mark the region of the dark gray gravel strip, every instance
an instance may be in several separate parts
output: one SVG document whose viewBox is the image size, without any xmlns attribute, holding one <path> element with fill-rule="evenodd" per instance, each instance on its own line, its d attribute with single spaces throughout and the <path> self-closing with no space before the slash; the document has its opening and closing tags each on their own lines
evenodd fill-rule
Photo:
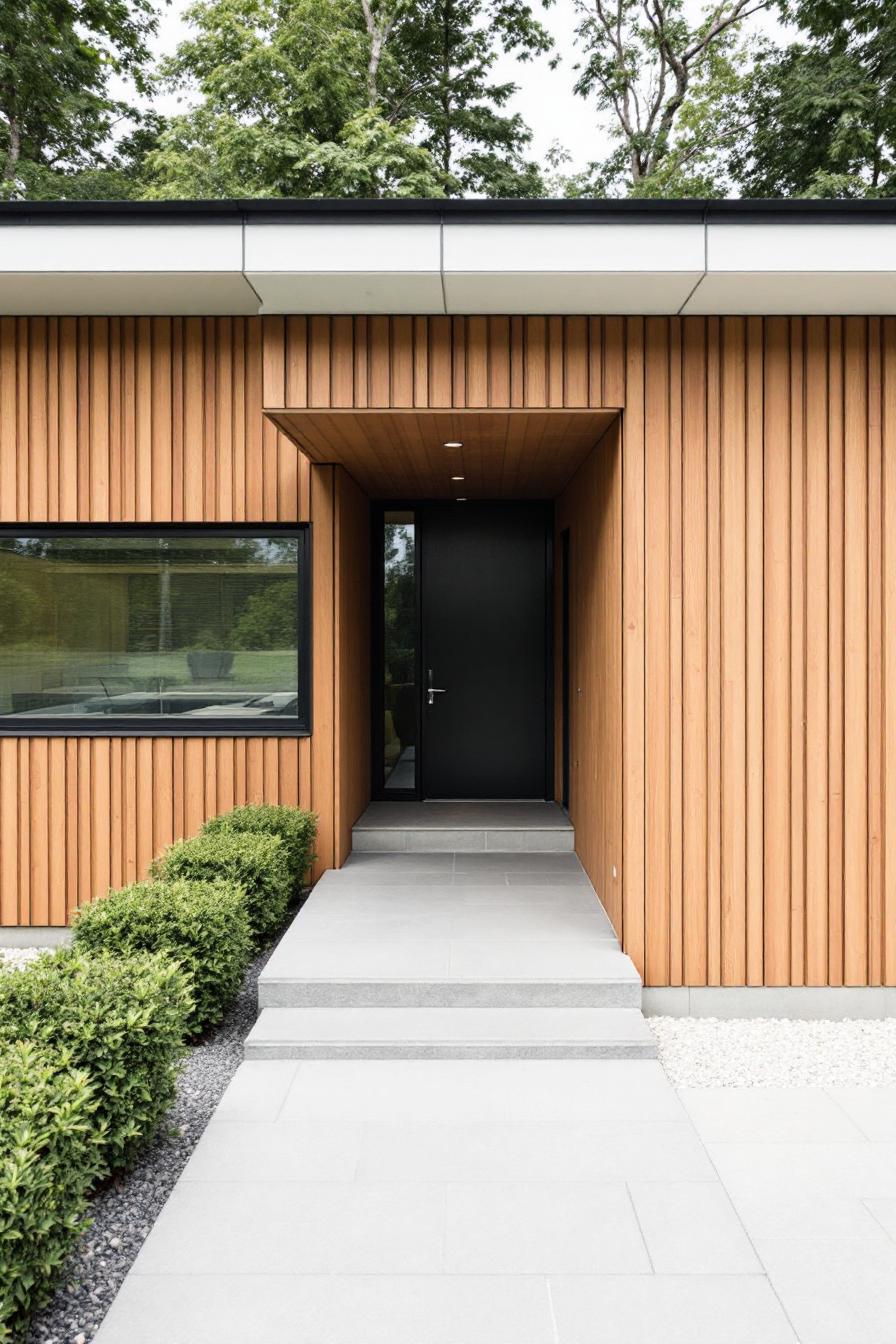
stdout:
<svg viewBox="0 0 896 1344">
<path fill-rule="evenodd" d="M 159 1135 L 143 1153 L 137 1165 L 98 1192 L 90 1204 L 91 1225 L 70 1256 L 53 1299 L 32 1320 L 26 1344 L 86 1344 L 94 1335 L 219 1101 L 242 1060 L 244 1039 L 257 1017 L 257 979 L 273 948 L 267 950 L 250 966 L 234 1006 L 208 1040 L 192 1049 L 184 1062 L 178 1083 L 177 1098 Z"/>
</svg>

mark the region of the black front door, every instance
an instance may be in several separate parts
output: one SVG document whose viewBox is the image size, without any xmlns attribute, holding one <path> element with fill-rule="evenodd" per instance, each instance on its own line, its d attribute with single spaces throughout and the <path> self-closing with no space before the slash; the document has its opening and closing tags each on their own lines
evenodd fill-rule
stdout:
<svg viewBox="0 0 896 1344">
<path fill-rule="evenodd" d="M 419 510 L 422 718 L 422 794 L 428 798 L 543 798 L 548 796 L 549 724 L 549 507 L 541 503 L 456 503 L 427 505 Z"/>
</svg>

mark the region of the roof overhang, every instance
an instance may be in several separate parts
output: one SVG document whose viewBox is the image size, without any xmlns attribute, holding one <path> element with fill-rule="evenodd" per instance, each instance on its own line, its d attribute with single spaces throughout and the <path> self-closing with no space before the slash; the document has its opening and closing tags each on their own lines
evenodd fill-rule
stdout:
<svg viewBox="0 0 896 1344">
<path fill-rule="evenodd" d="M 560 410 L 309 410 L 269 408 L 265 414 L 314 463 L 336 463 L 344 466 L 371 498 L 547 499 L 559 494 L 618 416 L 616 409 Z"/>
<path fill-rule="evenodd" d="M 397 202 L 252 202 L 0 204 L 0 313 L 9 315 L 335 313 L 498 314 L 799 314 L 896 313 L 896 202 L 769 202 L 513 201 Z"/>
</svg>

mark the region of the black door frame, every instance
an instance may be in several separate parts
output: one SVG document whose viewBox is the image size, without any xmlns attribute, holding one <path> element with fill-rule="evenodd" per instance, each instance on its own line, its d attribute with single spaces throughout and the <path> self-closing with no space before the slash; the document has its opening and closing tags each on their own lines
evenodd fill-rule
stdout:
<svg viewBox="0 0 896 1344">
<path fill-rule="evenodd" d="M 370 666 L 371 712 L 371 799 L 375 801 L 424 801 L 424 689 L 422 671 L 422 650 L 423 630 L 420 526 L 428 507 L 445 505 L 444 499 L 403 499 L 371 501 L 371 662 Z M 412 790 L 385 790 L 383 782 L 385 688 L 383 678 L 384 633 L 383 608 L 384 562 L 382 543 L 385 512 L 407 511 L 415 513 L 415 575 L 417 634 L 415 651 L 417 698 L 416 787 Z M 545 536 L 546 596 L 545 609 L 545 800 L 553 800 L 555 796 L 555 691 L 554 654 L 555 646 L 553 501 L 511 500 L 475 500 L 474 502 L 501 505 L 544 503 L 547 513 Z"/>
</svg>

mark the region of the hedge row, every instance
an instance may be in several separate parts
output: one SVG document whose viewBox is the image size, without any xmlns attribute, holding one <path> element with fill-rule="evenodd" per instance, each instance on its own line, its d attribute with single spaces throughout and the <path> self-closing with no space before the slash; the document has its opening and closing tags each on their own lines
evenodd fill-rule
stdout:
<svg viewBox="0 0 896 1344">
<path fill-rule="evenodd" d="M 316 825 L 314 815 L 283 807 L 248 806 L 209 821 L 200 835 L 172 846 L 152 865 L 152 880 L 135 883 L 81 909 L 74 919 L 74 947 L 43 955 L 23 969 L 0 973 L 0 1341 L 21 1339 L 30 1314 L 51 1293 L 54 1276 L 83 1226 L 89 1191 L 95 1181 L 127 1165 L 170 1107 L 185 1043 L 220 1020 L 235 995 L 254 952 L 278 932 L 312 862 Z"/>
</svg>

